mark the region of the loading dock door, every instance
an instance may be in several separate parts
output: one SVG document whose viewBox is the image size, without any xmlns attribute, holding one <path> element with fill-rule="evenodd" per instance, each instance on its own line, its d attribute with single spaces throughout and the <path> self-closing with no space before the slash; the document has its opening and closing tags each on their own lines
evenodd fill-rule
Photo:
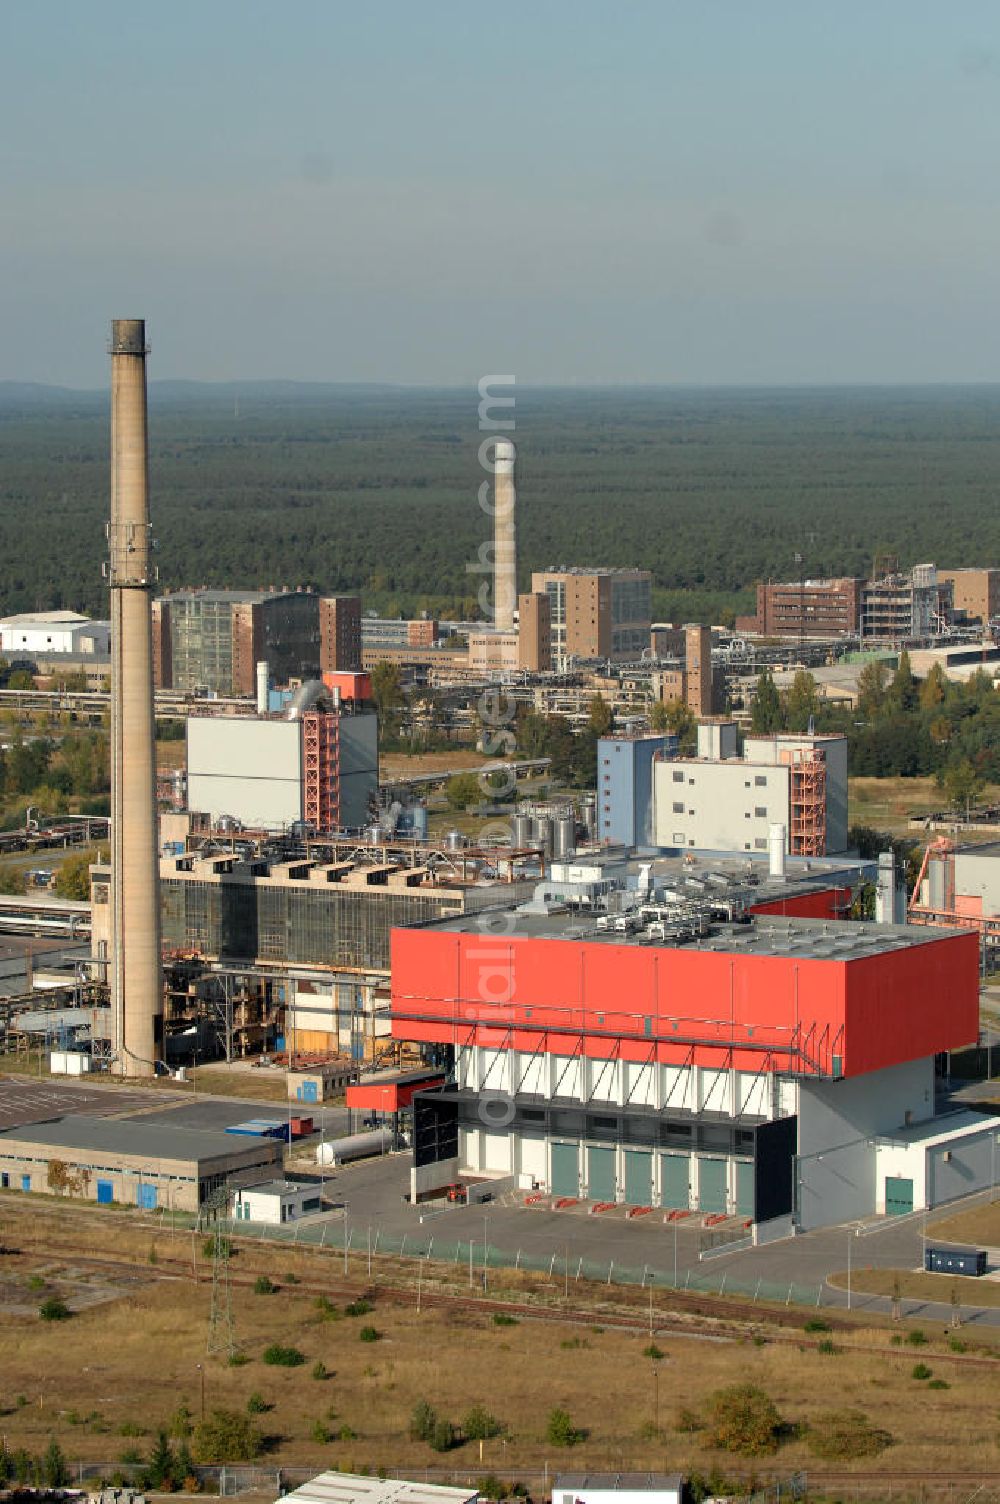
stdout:
<svg viewBox="0 0 1000 1504">
<path fill-rule="evenodd" d="M 887 1176 L 885 1180 L 885 1209 L 886 1215 L 904 1215 L 913 1212 L 913 1181 L 909 1178 Z"/>
<path fill-rule="evenodd" d="M 624 1157 L 625 1202 L 635 1206 L 650 1206 L 652 1202 L 652 1152 L 632 1150 L 626 1150 Z"/>
<path fill-rule="evenodd" d="M 726 1192 L 727 1172 L 727 1160 L 719 1158 L 700 1158 L 698 1162 L 699 1177 L 698 1182 L 698 1206 L 703 1213 L 727 1213 L 727 1196 Z"/>
<path fill-rule="evenodd" d="M 110 1204 L 113 1200 L 113 1183 L 109 1180 L 98 1179 L 96 1185 L 97 1202 L 101 1204 Z"/>
<path fill-rule="evenodd" d="M 689 1176 L 690 1168 L 690 1155 L 664 1154 L 661 1157 L 661 1206 L 670 1209 L 688 1209 L 690 1205 Z"/>
<path fill-rule="evenodd" d="M 616 1199 L 616 1177 L 615 1170 L 616 1150 L 612 1148 L 590 1146 L 588 1150 L 588 1196 L 590 1200 L 613 1203 Z"/>
<path fill-rule="evenodd" d="M 155 1210 L 157 1206 L 157 1187 L 143 1183 L 137 1186 L 137 1203 L 140 1209 L 147 1210 Z"/>
<path fill-rule="evenodd" d="M 752 1217 L 754 1210 L 754 1167 L 752 1163 L 736 1162 L 736 1210 L 741 1216 Z"/>
<path fill-rule="evenodd" d="M 576 1143 L 563 1143 L 553 1142 L 551 1146 L 551 1191 L 553 1195 L 578 1197 L 580 1189 L 579 1182 L 579 1164 L 578 1149 Z"/>
</svg>

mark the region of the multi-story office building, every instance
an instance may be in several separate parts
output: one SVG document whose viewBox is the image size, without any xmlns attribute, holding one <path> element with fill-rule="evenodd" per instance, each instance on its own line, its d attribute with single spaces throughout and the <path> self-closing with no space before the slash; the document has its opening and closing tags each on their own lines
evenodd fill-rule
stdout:
<svg viewBox="0 0 1000 1504">
<path fill-rule="evenodd" d="M 739 619 L 737 626 L 764 636 L 814 638 L 832 638 L 857 635 L 859 629 L 862 581 L 856 578 L 842 577 L 829 579 L 808 579 L 797 582 L 758 582 L 756 616 L 746 621 Z"/>
<path fill-rule="evenodd" d="M 934 564 L 919 564 L 908 572 L 895 573 L 866 583 L 862 587 L 860 633 L 862 641 L 920 642 L 939 634 L 950 623 L 953 606 L 953 588 L 950 582 L 939 579 Z"/>
<path fill-rule="evenodd" d="M 650 645 L 652 575 L 649 571 L 614 568 L 559 567 L 532 574 L 532 592 L 547 594 L 550 605 L 551 652 L 554 667 L 563 668 L 570 659 L 590 660 L 600 658 L 618 660 L 639 659 Z"/>
<path fill-rule="evenodd" d="M 272 592 L 204 589 L 177 592 L 153 602 L 154 674 L 157 687 L 223 696 L 253 695 L 256 688 L 256 664 L 265 661 L 272 681 L 283 684 L 292 679 L 317 677 L 321 670 L 319 596 L 307 591 Z"/>
<path fill-rule="evenodd" d="M 621 844 L 629 848 L 651 846 L 655 839 L 653 808 L 653 768 L 656 757 L 675 757 L 677 752 L 677 737 L 664 734 L 616 735 L 599 739 L 597 746 L 597 799 L 598 839 L 603 843 Z"/>
<path fill-rule="evenodd" d="M 954 609 L 965 613 L 969 620 L 981 622 L 984 626 L 1000 616 L 1000 568 L 964 568 L 938 571 L 938 582 L 952 587 Z"/>
<path fill-rule="evenodd" d="M 478 632 L 470 632 L 468 642 L 468 661 L 470 669 L 488 673 L 519 671 L 534 673 L 547 672 L 551 666 L 551 645 L 548 595 L 531 593 L 518 596 L 518 624 L 511 630 L 486 628 Z"/>
<path fill-rule="evenodd" d="M 323 672 L 360 672 L 362 665 L 361 601 L 359 596 L 322 597 L 319 602 L 320 658 Z"/>
</svg>

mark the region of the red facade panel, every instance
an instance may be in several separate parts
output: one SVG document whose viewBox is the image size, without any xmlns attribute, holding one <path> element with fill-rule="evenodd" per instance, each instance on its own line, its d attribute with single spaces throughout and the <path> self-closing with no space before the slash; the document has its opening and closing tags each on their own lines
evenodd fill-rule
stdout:
<svg viewBox="0 0 1000 1504">
<path fill-rule="evenodd" d="M 853 1075 L 961 1045 L 976 1035 L 978 1012 L 976 936 L 950 935 L 942 940 L 854 960 L 733 953 L 544 938 L 498 937 L 427 929 L 392 932 L 392 1032 L 396 1038 L 593 1057 L 828 1074 Z"/>
<path fill-rule="evenodd" d="M 850 887 L 832 887 L 824 890 L 798 893 L 792 892 L 787 897 L 751 905 L 750 911 L 755 914 L 784 916 L 826 920 L 839 920 L 849 915 L 853 895 Z"/>
</svg>

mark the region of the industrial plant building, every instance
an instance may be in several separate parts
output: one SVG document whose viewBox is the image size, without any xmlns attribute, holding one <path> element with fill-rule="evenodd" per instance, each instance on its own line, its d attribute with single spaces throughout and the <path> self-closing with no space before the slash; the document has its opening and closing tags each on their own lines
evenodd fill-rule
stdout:
<svg viewBox="0 0 1000 1504">
<path fill-rule="evenodd" d="M 603 658 L 617 661 L 641 658 L 650 643 L 652 575 L 649 571 L 619 568 L 599 568 L 558 566 L 532 574 L 531 591 L 549 596 L 552 665 L 562 671 L 571 659 L 588 660 Z"/>
<path fill-rule="evenodd" d="M 835 638 L 858 635 L 860 622 L 862 579 L 841 577 L 829 579 L 805 579 L 795 582 L 757 582 L 756 616 L 737 619 L 737 629 L 763 636 L 801 638 Z"/>
<path fill-rule="evenodd" d="M 147 1210 L 180 1210 L 194 1212 L 223 1185 L 246 1178 L 255 1182 L 281 1172 L 283 1145 L 274 1138 L 258 1138 L 191 1129 L 130 1117 L 114 1119 L 89 1115 L 70 1115 L 58 1119 L 0 1131 L 0 1188 L 32 1192 L 67 1194 L 103 1204 L 117 1203 Z"/>
<path fill-rule="evenodd" d="M 988 1120 L 935 1118 L 935 1054 L 975 1041 L 978 1030 L 977 946 L 973 936 L 956 933 L 744 913 L 738 922 L 718 919 L 719 900 L 673 905 L 653 885 L 633 918 L 568 903 L 522 907 L 501 932 L 486 934 L 468 917 L 393 934 L 392 1033 L 451 1053 L 453 1084 L 414 1099 L 414 1188 L 418 1195 L 465 1172 L 575 1200 L 743 1216 L 759 1228 L 809 1228 L 920 1205 L 927 1188 L 902 1173 L 895 1146 L 908 1136 L 941 1156 L 990 1135 Z M 969 1191 L 984 1183 L 971 1152 Z"/>
<path fill-rule="evenodd" d="M 470 669 L 485 673 L 507 673 L 511 672 L 546 673 L 552 668 L 551 649 L 550 600 L 545 593 L 529 594 L 518 596 L 518 620 L 510 629 L 489 628 L 470 633 L 468 640 L 468 661 Z"/>
<path fill-rule="evenodd" d="M 170 688 L 189 694 L 244 696 L 255 694 L 257 663 L 266 662 L 273 682 L 284 684 L 293 679 L 318 677 L 323 667 L 338 667 L 321 661 L 320 596 L 308 591 L 251 591 L 206 589 L 175 592 L 153 602 L 154 670 L 156 688 Z"/>
<path fill-rule="evenodd" d="M 769 849 L 771 826 L 785 827 L 787 852 L 808 857 L 846 851 L 848 843 L 847 741 L 843 735 L 782 733 L 746 737 L 741 757 L 736 726 L 730 722 L 709 722 L 698 727 L 698 757 L 655 760 L 653 768 L 653 843 L 656 847 L 763 853 Z"/>
<path fill-rule="evenodd" d="M 61 658 L 75 660 L 102 660 L 106 665 L 110 657 L 110 621 L 94 621 L 74 611 L 58 610 L 48 612 L 21 614 L 0 619 L 0 652 L 10 660 Z"/>
<path fill-rule="evenodd" d="M 938 579 L 940 584 L 951 587 L 955 613 L 964 613 L 967 621 L 980 623 L 985 626 L 1000 616 L 1000 568 L 960 568 L 938 570 Z"/>
<path fill-rule="evenodd" d="M 688 624 L 678 628 L 657 624 L 651 628 L 650 640 L 653 656 L 657 659 L 677 659 L 677 664 L 656 662 L 652 667 L 648 681 L 653 698 L 663 702 L 680 701 L 699 719 L 710 716 L 716 707 L 716 687 L 713 666 L 711 628 L 700 624 Z"/>
<path fill-rule="evenodd" d="M 186 721 L 188 809 L 207 814 L 215 826 L 225 817 L 251 829 L 281 831 L 306 823 L 314 833 L 358 829 L 368 822 L 378 790 L 378 719 L 371 709 L 348 707 L 316 681 L 291 700 L 284 714 L 264 717 L 192 716 Z"/>
</svg>

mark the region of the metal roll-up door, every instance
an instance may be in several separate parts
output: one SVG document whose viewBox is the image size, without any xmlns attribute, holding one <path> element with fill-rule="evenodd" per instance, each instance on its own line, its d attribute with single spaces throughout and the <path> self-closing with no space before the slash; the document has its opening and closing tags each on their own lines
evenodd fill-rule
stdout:
<svg viewBox="0 0 1000 1504">
<path fill-rule="evenodd" d="M 690 1205 L 690 1156 L 686 1154 L 672 1154 L 666 1153 L 661 1156 L 661 1205 L 668 1209 L 688 1209 Z"/>
<path fill-rule="evenodd" d="M 637 1206 L 648 1206 L 652 1204 L 652 1154 L 646 1151 L 626 1150 L 624 1158 L 625 1202 Z"/>
<path fill-rule="evenodd" d="M 616 1150 L 612 1148 L 591 1146 L 588 1150 L 588 1198 L 593 1201 L 612 1202 L 616 1201 Z"/>
<path fill-rule="evenodd" d="M 564 1143 L 554 1142 L 551 1146 L 551 1193 L 556 1196 L 579 1196 L 579 1163 L 578 1146 L 574 1143 Z"/>
<path fill-rule="evenodd" d="M 698 1161 L 698 1207 L 703 1213 L 727 1213 L 727 1160 L 719 1158 L 701 1157 Z"/>
</svg>

